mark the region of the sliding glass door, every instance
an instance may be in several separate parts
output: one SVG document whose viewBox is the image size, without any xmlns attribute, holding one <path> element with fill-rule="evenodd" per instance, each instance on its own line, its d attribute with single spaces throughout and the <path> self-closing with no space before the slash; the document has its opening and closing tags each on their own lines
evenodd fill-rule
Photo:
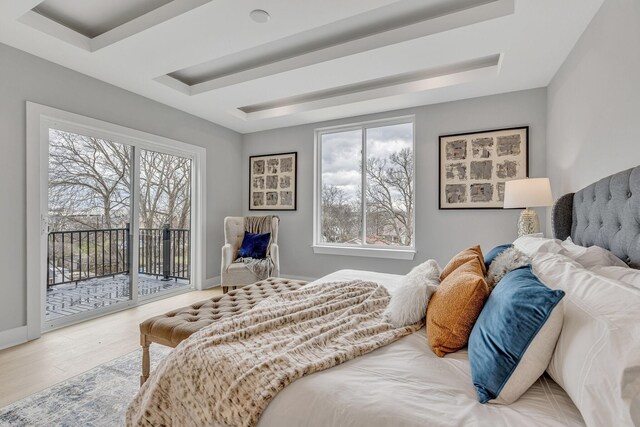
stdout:
<svg viewBox="0 0 640 427">
<path fill-rule="evenodd" d="M 134 305 L 140 301 L 190 289 L 192 273 L 192 159 L 142 147 L 124 139 L 71 125 L 49 126 L 48 133 L 47 255 L 44 311 L 43 316 L 45 329 L 75 322 Z"/>
</svg>

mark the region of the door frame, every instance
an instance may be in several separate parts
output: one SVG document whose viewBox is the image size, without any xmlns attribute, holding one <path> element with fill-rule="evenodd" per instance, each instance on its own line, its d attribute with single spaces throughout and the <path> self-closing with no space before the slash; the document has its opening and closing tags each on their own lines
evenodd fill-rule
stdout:
<svg viewBox="0 0 640 427">
<path fill-rule="evenodd" d="M 191 194 L 192 230 L 191 235 L 192 285 L 195 289 L 203 289 L 206 282 L 206 149 L 201 147 L 58 109 L 27 101 L 26 105 L 27 115 L 26 143 L 27 165 L 27 259 L 26 286 L 27 324 L 25 341 L 38 338 L 43 332 L 63 325 L 54 321 L 44 327 L 44 312 L 46 301 L 46 283 L 48 207 L 48 166 L 49 138 L 48 131 L 51 126 L 78 133 L 83 133 L 132 146 L 135 153 L 132 170 L 136 171 L 131 182 L 132 188 L 137 188 L 139 183 L 139 150 L 144 149 L 192 159 Z M 134 306 L 139 303 L 137 292 L 133 292 L 131 300 L 118 304 L 112 309 L 98 309 L 89 311 L 87 316 L 78 315 L 70 322 L 61 322 L 67 325 Z M 137 216 L 139 199 L 137 190 L 131 193 L 131 211 L 133 219 Z M 133 221 L 131 232 L 135 239 L 139 232 L 138 221 Z M 133 250 L 132 266 L 137 265 L 137 250 Z M 131 280 L 137 283 L 137 274 L 131 274 Z M 146 304 L 154 299 L 143 299 Z M 163 294 L 161 298 L 171 294 Z"/>
</svg>

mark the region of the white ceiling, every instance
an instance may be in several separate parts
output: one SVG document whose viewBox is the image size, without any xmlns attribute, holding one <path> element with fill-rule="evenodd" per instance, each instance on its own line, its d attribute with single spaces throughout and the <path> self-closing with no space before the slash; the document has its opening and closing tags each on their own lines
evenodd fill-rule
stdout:
<svg viewBox="0 0 640 427">
<path fill-rule="evenodd" d="M 170 0 L 139 0 L 135 8 L 129 0 L 3 0 L 0 4 L 0 41 L 51 61 L 243 133 L 286 126 L 546 86 L 604 0 Z M 257 24 L 249 18 L 250 10 L 266 9 L 272 17 L 266 24 Z"/>
</svg>

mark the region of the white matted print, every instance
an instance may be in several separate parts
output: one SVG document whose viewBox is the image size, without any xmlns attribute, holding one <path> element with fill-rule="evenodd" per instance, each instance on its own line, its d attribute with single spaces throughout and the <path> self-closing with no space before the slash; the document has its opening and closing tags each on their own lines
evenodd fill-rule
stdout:
<svg viewBox="0 0 640 427">
<path fill-rule="evenodd" d="M 480 209 L 503 208 L 505 182 L 514 179 L 520 179 L 528 177 L 528 126 L 463 134 L 440 136 L 440 192 L 439 205 L 440 209 Z"/>
<path fill-rule="evenodd" d="M 249 205 L 249 210 L 296 210 L 297 192 L 297 152 L 255 156 L 250 156 Z"/>
</svg>

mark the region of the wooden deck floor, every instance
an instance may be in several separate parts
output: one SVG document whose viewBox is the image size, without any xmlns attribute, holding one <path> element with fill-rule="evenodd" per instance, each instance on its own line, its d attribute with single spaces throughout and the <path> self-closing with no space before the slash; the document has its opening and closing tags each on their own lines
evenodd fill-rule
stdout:
<svg viewBox="0 0 640 427">
<path fill-rule="evenodd" d="M 53 286 L 47 289 L 45 321 L 51 320 L 107 306 L 128 300 L 130 292 L 128 275 L 121 274 L 114 276 L 92 279 L 74 283 Z M 139 296 L 145 296 L 155 294 L 163 291 L 183 289 L 189 286 L 189 282 L 185 280 L 172 280 L 165 281 L 155 276 L 139 275 Z"/>
</svg>

